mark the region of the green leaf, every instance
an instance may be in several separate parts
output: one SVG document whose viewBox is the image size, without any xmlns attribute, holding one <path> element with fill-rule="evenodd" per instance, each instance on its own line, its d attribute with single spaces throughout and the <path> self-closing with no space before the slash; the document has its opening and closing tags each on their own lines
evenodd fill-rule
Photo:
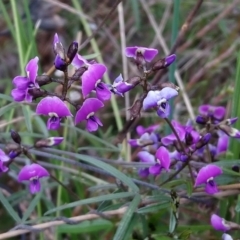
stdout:
<svg viewBox="0 0 240 240">
<path fill-rule="evenodd" d="M 14 102 L 11 103 L 5 106 L 0 108 L 0 116 L 1 116 L 8 111 L 16 107 L 17 105 L 18 107 L 18 104 Z"/>
<path fill-rule="evenodd" d="M 33 211 L 36 206 L 40 200 L 40 199 L 42 195 L 42 191 L 40 191 L 32 200 L 29 205 L 28 209 L 25 212 L 22 218 L 22 223 L 24 223 L 28 218 Z"/>
<path fill-rule="evenodd" d="M 134 213 L 137 208 L 139 203 L 140 203 L 141 199 L 140 195 L 138 194 L 137 194 L 129 205 L 129 206 L 122 219 L 118 227 L 117 231 L 114 236 L 113 240 L 120 240 L 124 239 L 125 235 L 126 232 L 132 219 Z"/>
<path fill-rule="evenodd" d="M 60 233 L 76 234 L 85 233 L 90 233 L 98 231 L 106 231 L 110 230 L 113 226 L 114 225 L 110 221 L 103 219 L 96 219 L 98 220 L 89 221 L 85 221 L 81 223 L 74 225 L 62 225 L 57 228 L 57 232 Z"/>
<path fill-rule="evenodd" d="M 66 209 L 71 208 L 82 205 L 87 204 L 95 203 L 110 200 L 115 200 L 115 199 L 131 197 L 135 195 L 135 193 L 127 192 L 120 192 L 122 193 L 111 194 L 95 197 L 81 200 L 77 201 L 67 204 L 61 206 L 50 210 L 45 213 L 44 215 L 47 215 L 54 212 Z"/>
<path fill-rule="evenodd" d="M 69 128 L 73 128 L 76 132 L 80 133 L 80 135 L 86 137 L 88 139 L 90 139 L 100 143 L 116 150 L 119 150 L 118 147 L 117 147 L 109 142 L 102 139 L 92 134 L 87 131 L 85 131 L 79 128 L 76 128 L 72 126 L 65 124 L 61 124 L 64 126 Z"/>
<path fill-rule="evenodd" d="M 23 107 L 22 105 L 22 110 L 24 117 L 26 126 L 28 131 L 31 132 L 32 132 L 32 121 L 31 123 L 32 116 L 31 112 L 32 112 L 30 108 L 30 106 L 24 105 Z"/>
<path fill-rule="evenodd" d="M 131 220 L 127 227 L 126 231 L 125 229 L 125 234 L 123 240 L 128 240 L 132 238 L 130 237 L 131 235 L 139 220 L 139 215 L 137 213 L 133 213 L 132 219 Z"/>
<path fill-rule="evenodd" d="M 173 233 L 175 231 L 177 224 L 177 220 L 175 215 L 172 209 L 171 209 L 170 213 L 169 228 L 169 233 Z"/>
<path fill-rule="evenodd" d="M 171 201 L 167 201 L 165 202 L 164 202 L 156 204 L 152 204 L 142 208 L 138 209 L 138 213 L 144 214 L 146 213 L 153 212 L 157 213 L 160 210 L 167 208 L 169 208 L 171 203 L 169 202 Z"/>
<path fill-rule="evenodd" d="M 118 170 L 110 165 L 87 155 L 79 154 L 74 154 L 75 157 L 81 160 L 98 167 L 108 172 L 112 175 L 120 180 L 124 183 L 130 188 L 134 191 L 137 192 L 139 191 L 139 189 L 137 185 L 128 177 L 124 174 L 122 173 Z"/>
<path fill-rule="evenodd" d="M 21 221 L 21 220 L 17 213 L 16 212 L 5 197 L 2 192 L 0 188 L 0 200 L 3 205 L 8 212 L 15 221 L 16 223 L 20 223 Z"/>
</svg>

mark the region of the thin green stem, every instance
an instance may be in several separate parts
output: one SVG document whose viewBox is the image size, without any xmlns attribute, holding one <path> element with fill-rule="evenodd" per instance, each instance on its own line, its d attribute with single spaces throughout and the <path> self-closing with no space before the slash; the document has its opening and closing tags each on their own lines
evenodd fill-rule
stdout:
<svg viewBox="0 0 240 240">
<path fill-rule="evenodd" d="M 22 76 L 24 73 L 24 61 L 23 46 L 22 39 L 20 31 L 19 18 L 17 10 L 16 2 L 18 2 L 15 0 L 10 0 L 13 14 L 13 18 L 15 27 L 16 37 L 16 42 L 18 51 L 20 66 L 20 70 Z"/>
</svg>

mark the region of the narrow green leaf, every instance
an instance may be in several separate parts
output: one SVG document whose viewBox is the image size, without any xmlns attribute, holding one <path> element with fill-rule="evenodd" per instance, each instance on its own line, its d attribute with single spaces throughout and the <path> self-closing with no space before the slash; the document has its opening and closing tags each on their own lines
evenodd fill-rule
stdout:
<svg viewBox="0 0 240 240">
<path fill-rule="evenodd" d="M 23 107 L 22 105 L 22 110 L 24 117 L 26 126 L 28 131 L 31 132 L 32 132 L 32 121 L 31 123 L 32 116 L 32 112 L 30 108 L 30 106 L 28 106 L 24 105 Z"/>
<path fill-rule="evenodd" d="M 137 194 L 129 205 L 129 206 L 121 221 L 115 234 L 113 240 L 120 240 L 124 239 L 126 230 L 127 230 L 132 219 L 133 215 L 137 208 L 139 203 L 140 203 L 141 199 L 140 195 L 138 194 Z"/>
<path fill-rule="evenodd" d="M 97 142 L 102 143 L 102 144 L 114 149 L 119 150 L 118 147 L 117 147 L 109 142 L 110 141 L 106 141 L 92 134 L 87 131 L 82 130 L 82 129 L 71 126 L 66 124 L 61 124 L 64 126 L 69 128 L 73 128 L 76 132 L 80 133 L 80 135 L 85 137 L 89 139 L 91 139 Z"/>
<path fill-rule="evenodd" d="M 169 208 L 171 203 L 169 202 L 171 201 L 166 201 L 168 202 L 163 202 L 156 204 L 152 204 L 145 207 L 143 207 L 139 209 L 138 208 L 138 213 L 144 214 L 146 213 L 153 212 L 157 213 L 160 210 L 167 208 Z"/>
<path fill-rule="evenodd" d="M 40 193 L 37 193 L 35 197 L 34 197 L 30 203 L 28 208 L 25 212 L 22 218 L 22 223 L 24 223 L 28 218 L 33 211 L 36 206 L 40 200 L 40 199 L 42 195 L 42 191 L 38 192 Z"/>
<path fill-rule="evenodd" d="M 169 228 L 169 233 L 173 233 L 174 232 L 177 225 L 177 220 L 173 211 L 173 209 L 171 209 L 170 213 Z"/>
<path fill-rule="evenodd" d="M 81 160 L 98 167 L 108 172 L 112 175 L 120 180 L 124 183 L 130 188 L 134 191 L 137 192 L 139 191 L 139 189 L 137 185 L 128 177 L 124 174 L 122 173 L 118 170 L 110 165 L 103 162 L 87 155 L 79 154 L 75 154 L 75 157 Z"/>
<path fill-rule="evenodd" d="M 96 219 L 98 220 L 89 221 L 85 221 L 76 225 L 62 225 L 57 228 L 57 232 L 60 233 L 76 234 L 85 233 L 92 233 L 98 231 L 102 231 L 102 230 L 106 231 L 110 230 L 113 226 L 114 225 L 110 221 L 103 219 Z"/>
<path fill-rule="evenodd" d="M 5 105 L 5 106 L 0 108 L 0 116 L 1 116 L 8 111 L 16 107 L 17 105 L 18 107 L 18 104 L 14 102 L 11 103 L 7 105 Z"/>
<path fill-rule="evenodd" d="M 123 240 L 127 240 L 131 239 L 131 236 L 133 231 L 137 224 L 139 220 L 139 215 L 137 213 L 133 213 L 133 214 L 132 218 L 127 227 L 125 231 L 125 234 Z"/>
<path fill-rule="evenodd" d="M 111 194 L 95 197 L 81 200 L 77 201 L 67 204 L 61 206 L 50 210 L 45 213 L 44 215 L 47 215 L 54 212 L 66 209 L 71 208 L 82 205 L 87 204 L 95 203 L 110 200 L 115 200 L 115 199 L 131 197 L 135 195 L 135 193 L 127 192 L 123 192 L 121 193 Z"/>
<path fill-rule="evenodd" d="M 240 107 L 239 109 L 240 103 L 240 96 L 239 92 L 240 86 L 240 50 L 238 53 L 237 64 L 237 66 L 235 82 L 233 97 L 233 101 L 232 105 L 233 107 L 231 116 L 240 118 Z M 233 158 L 238 159 L 239 157 L 240 152 L 239 143 L 236 139 L 231 139 L 230 142 L 230 146 L 229 151 L 233 154 Z M 237 121 L 234 127 L 238 129 L 240 129 L 240 121 Z"/>
<path fill-rule="evenodd" d="M 14 101 L 13 98 L 8 95 L 7 95 L 0 93 L 0 99 L 4 99 L 4 100 L 13 102 Z M 1 1 L 0 0 L 0 2 L 1 2 Z"/>
<path fill-rule="evenodd" d="M 20 217 L 18 215 L 11 205 L 5 197 L 2 192 L 0 188 L 0 200 L 3 205 L 8 212 L 15 221 L 16 223 L 20 223 L 21 221 Z"/>
</svg>

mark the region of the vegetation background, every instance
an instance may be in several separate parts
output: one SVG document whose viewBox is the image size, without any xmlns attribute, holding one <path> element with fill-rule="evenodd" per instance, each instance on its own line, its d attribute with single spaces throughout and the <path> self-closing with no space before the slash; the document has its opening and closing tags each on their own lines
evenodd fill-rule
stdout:
<svg viewBox="0 0 240 240">
<path fill-rule="evenodd" d="M 130 61 L 122 54 L 124 47 L 133 45 L 158 48 L 160 57 L 164 58 L 175 44 L 181 30 L 187 29 L 176 49 L 177 61 L 166 73 L 154 76 L 153 81 L 168 80 L 183 84 L 186 91 L 185 97 L 181 94 L 174 102 L 173 118 L 183 123 L 196 115 L 198 106 L 204 103 L 227 106 L 228 116 L 240 116 L 239 97 L 240 65 L 239 43 L 240 21 L 240 1 L 234 0 L 127 0 L 123 1 L 103 0 L 65 0 L 61 1 L 51 0 L 1 0 L 0 6 L 0 147 L 10 140 L 9 130 L 13 129 L 20 133 L 26 144 L 31 144 L 38 139 L 53 136 L 55 134 L 46 130 L 45 119 L 34 114 L 36 103 L 28 104 L 13 102 L 10 93 L 13 87 L 12 80 L 15 76 L 24 74 L 24 68 L 29 59 L 39 55 L 40 61 L 40 73 L 47 72 L 53 65 L 54 55 L 52 48 L 53 35 L 57 32 L 66 48 L 73 40 L 83 43 L 98 28 L 96 35 L 79 53 L 89 59 L 95 59 L 108 67 L 108 74 L 104 80 L 111 83 L 122 72 L 125 79 L 139 72 Z M 10 238 L 14 239 L 142 239 L 171 239 L 176 235 L 180 239 L 220 239 L 221 234 L 213 230 L 210 224 L 210 214 L 218 209 L 222 217 L 240 224 L 240 207 L 239 186 L 221 196 L 208 198 L 203 202 L 185 200 L 181 199 L 179 210 L 179 221 L 177 229 L 172 216 L 176 209 L 170 197 L 158 189 L 143 187 L 144 181 L 137 186 L 129 177 L 138 180 L 136 152 L 131 152 L 125 143 L 117 145 L 113 143 L 129 117 L 127 110 L 139 96 L 139 88 L 122 98 L 113 98 L 100 113 L 104 126 L 93 134 L 86 132 L 83 126 L 74 127 L 72 120 L 66 120 L 58 134 L 66 139 L 59 148 L 44 151 L 32 150 L 38 161 L 48 169 L 62 182 L 78 195 L 78 201 L 60 185 L 52 180 L 44 181 L 42 192 L 34 196 L 30 195 L 27 188 L 17 182 L 17 173 L 27 160 L 19 156 L 9 172 L 0 176 L 0 233 L 6 232 L 17 224 L 37 224 L 60 216 L 71 217 L 87 214 L 91 208 L 100 211 L 124 209 L 115 213 L 111 219 L 100 218 L 75 225 L 68 224 L 48 228 L 40 233 L 33 232 Z M 197 193 L 192 193 L 192 187 L 187 183 L 187 170 L 178 181 L 171 181 L 163 187 L 169 190 L 180 191 L 186 190 L 188 194 L 197 197 Z M 223 157 L 222 166 L 227 167 L 238 164 L 239 152 L 239 141 L 231 145 L 230 153 Z M 138 123 L 146 126 L 157 123 L 161 125 L 162 133 L 169 131 L 162 120 L 157 117 L 154 112 L 142 114 Z M 70 159 L 79 163 L 90 164 L 111 173 L 113 177 L 69 163 L 63 160 Z M 229 170 L 221 180 L 223 185 L 240 182 L 240 174 Z M 163 176 L 154 183 L 152 179 L 144 180 L 156 187 L 167 176 Z M 77 85 L 71 89 L 71 98 L 79 97 Z M 189 25 L 185 25 L 187 17 L 196 8 Z M 240 237 L 240 232 L 236 231 L 233 235 L 235 240 Z M 136 137 L 135 129 L 131 129 L 131 137 Z M 71 207 L 61 210 L 67 203 L 72 203 Z M 51 90 L 58 91 L 59 86 L 53 85 Z M 120 179 L 122 183 L 116 183 L 116 179 Z M 45 215 L 50 209 L 54 212 Z M 166 232 L 174 230 L 172 235 Z M 113 14 L 108 15 L 114 7 Z M 115 8 L 117 1 L 121 3 Z M 104 21 L 103 27 L 98 27 Z M 128 211 L 123 206 L 129 206 Z M 57 77 L 62 77 L 56 72 Z"/>
</svg>

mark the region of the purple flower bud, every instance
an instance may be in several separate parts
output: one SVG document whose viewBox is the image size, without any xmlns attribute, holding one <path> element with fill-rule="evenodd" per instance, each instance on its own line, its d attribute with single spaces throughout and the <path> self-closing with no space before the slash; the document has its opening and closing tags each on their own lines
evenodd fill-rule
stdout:
<svg viewBox="0 0 240 240">
<path fill-rule="evenodd" d="M 68 64 L 71 63 L 78 51 L 78 43 L 75 41 L 73 41 L 70 45 L 67 52 L 68 62 Z"/>
<path fill-rule="evenodd" d="M 15 143 L 20 144 L 21 144 L 21 138 L 19 134 L 15 131 L 14 130 L 10 130 L 11 136 L 11 137 Z"/>
<path fill-rule="evenodd" d="M 237 129 L 231 127 L 227 125 L 221 125 L 223 124 L 219 125 L 218 124 L 218 128 L 224 132 L 229 136 L 235 138 L 240 138 L 240 131 Z"/>
<path fill-rule="evenodd" d="M 65 71 L 67 67 L 67 64 L 65 60 L 63 59 L 58 55 L 56 55 L 54 62 L 55 68 L 61 71 Z"/>
<path fill-rule="evenodd" d="M 195 183 L 195 187 L 202 184 L 205 184 L 205 191 L 209 194 L 213 194 L 217 192 L 218 192 L 217 186 L 214 180 L 215 177 L 222 174 L 222 169 L 218 166 L 211 164 L 210 164 L 206 166 L 200 169 L 200 170 L 198 173 Z"/>
<path fill-rule="evenodd" d="M 62 137 L 49 137 L 51 138 L 43 139 L 42 139 L 38 141 L 35 143 L 35 147 L 39 148 L 44 147 L 49 147 L 57 145 L 58 145 L 65 139 Z"/>
<path fill-rule="evenodd" d="M 233 118 L 227 119 L 225 121 L 225 124 L 230 125 L 234 124 L 238 119 L 238 117 Z"/>
<path fill-rule="evenodd" d="M 196 119 L 196 123 L 205 125 L 207 122 L 207 118 L 204 116 L 197 116 Z"/>
<path fill-rule="evenodd" d="M 34 164 L 24 166 L 21 170 L 18 175 L 18 180 L 19 182 L 26 181 L 30 181 L 30 184 L 29 188 L 31 193 L 33 194 L 39 192 L 41 188 L 41 185 L 39 180 L 40 178 L 49 176 L 49 174 L 47 170 L 38 164 L 32 163 Z"/>
<path fill-rule="evenodd" d="M 215 214 L 212 214 L 211 219 L 211 224 L 214 229 L 218 231 L 222 231 L 225 232 L 229 230 L 230 230 L 230 226 L 227 224 L 226 220 Z"/>
<path fill-rule="evenodd" d="M 200 138 L 200 139 L 196 144 L 196 149 L 200 149 L 201 148 L 207 144 L 208 144 L 208 143 L 210 140 L 212 136 L 210 133 L 208 133 L 206 134 Z"/>
<path fill-rule="evenodd" d="M 170 55 L 165 58 L 165 67 L 167 67 L 172 64 L 175 60 L 176 59 L 176 55 L 174 54 Z"/>
<path fill-rule="evenodd" d="M 98 126 L 102 126 L 102 124 L 100 120 L 95 114 L 98 110 L 104 106 L 104 104 L 99 100 L 95 98 L 89 98 L 85 100 L 81 108 L 77 111 L 75 119 L 75 125 L 85 120 L 87 121 L 87 129 L 89 132 L 96 131 L 98 128 Z"/>
</svg>

